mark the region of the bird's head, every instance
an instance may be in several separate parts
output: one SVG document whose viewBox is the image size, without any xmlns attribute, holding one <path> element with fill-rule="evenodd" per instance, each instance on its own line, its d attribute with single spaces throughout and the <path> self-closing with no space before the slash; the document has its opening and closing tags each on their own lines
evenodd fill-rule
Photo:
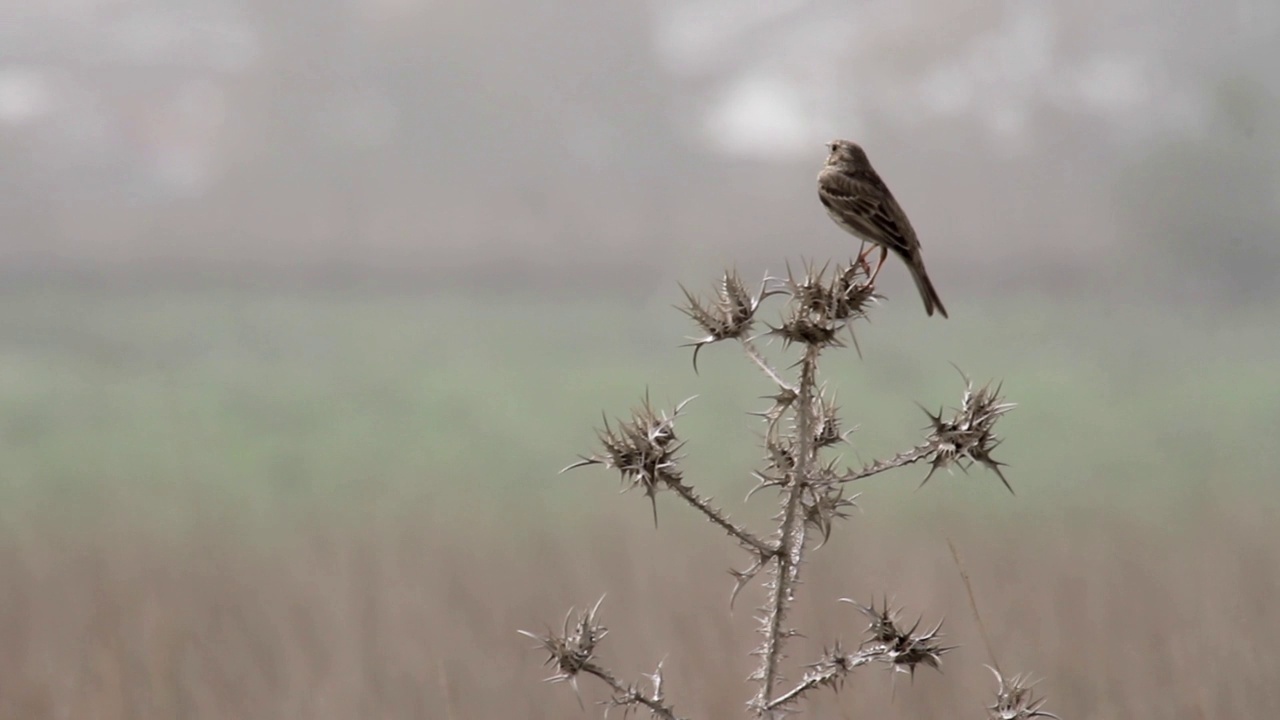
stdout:
<svg viewBox="0 0 1280 720">
<path fill-rule="evenodd" d="M 829 166 L 856 167 L 865 167 L 869 165 L 869 161 L 865 152 L 858 143 L 840 139 L 836 139 L 826 143 L 829 153 L 826 163 Z"/>
</svg>

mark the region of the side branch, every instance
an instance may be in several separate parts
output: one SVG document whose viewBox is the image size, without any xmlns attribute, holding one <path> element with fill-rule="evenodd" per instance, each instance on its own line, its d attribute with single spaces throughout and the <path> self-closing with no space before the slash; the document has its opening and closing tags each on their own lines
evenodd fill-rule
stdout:
<svg viewBox="0 0 1280 720">
<path fill-rule="evenodd" d="M 785 380 L 767 361 L 756 347 L 750 338 L 743 338 L 740 342 L 746 355 L 777 385 L 784 390 L 795 392 L 799 392 L 796 388 Z"/>
<path fill-rule="evenodd" d="M 874 461 L 859 469 L 850 469 L 834 476 L 833 481 L 843 483 L 852 482 L 876 475 L 889 470 L 910 465 L 923 460 L 927 460 L 935 452 L 935 448 L 929 443 L 925 443 L 907 451 L 902 452 L 890 458 Z"/>
<path fill-rule="evenodd" d="M 745 529 L 733 523 L 725 513 L 711 504 L 709 499 L 701 497 L 693 488 L 683 483 L 670 483 L 669 488 L 679 495 L 692 506 L 698 510 L 714 524 L 720 527 L 745 547 L 763 558 L 771 557 L 777 552 L 777 548 L 761 539 Z"/>
<path fill-rule="evenodd" d="M 873 605 L 864 606 L 846 599 L 869 619 L 868 632 L 871 636 L 856 652 L 846 653 L 838 640 L 831 649 L 826 649 L 820 659 L 810 665 L 801 683 L 766 704 L 765 711 L 780 710 L 814 688 L 826 686 L 838 689 L 852 671 L 871 662 L 887 663 L 896 671 L 914 675 L 915 669 L 921 665 L 939 669 L 942 656 L 954 649 L 940 644 L 940 623 L 929 629 L 921 630 L 920 620 L 908 628 L 897 621 L 899 611 L 890 608 L 886 602 L 879 610 Z M 1013 716 L 998 716 L 1013 720 Z"/>
<path fill-rule="evenodd" d="M 874 655 L 856 653 L 847 655 L 839 654 L 814 665 L 798 685 L 774 699 L 766 706 L 766 710 L 777 710 L 800 699 L 806 693 L 821 686 L 837 686 L 842 683 L 845 676 L 853 670 L 874 660 Z"/>
<path fill-rule="evenodd" d="M 664 720 L 686 720 L 675 714 L 674 709 L 662 698 L 660 690 L 656 689 L 653 697 L 647 696 L 634 686 L 626 686 L 605 668 L 592 662 L 586 662 L 581 666 L 580 671 L 593 675 L 607 684 L 614 691 L 614 696 L 611 701 L 611 705 L 627 707 L 638 705 L 642 705 L 651 711 L 654 717 Z"/>
</svg>

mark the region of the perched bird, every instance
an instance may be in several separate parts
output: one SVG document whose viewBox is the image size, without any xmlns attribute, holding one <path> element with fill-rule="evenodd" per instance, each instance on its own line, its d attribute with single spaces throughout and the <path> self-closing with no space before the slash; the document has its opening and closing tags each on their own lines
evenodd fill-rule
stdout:
<svg viewBox="0 0 1280 720">
<path fill-rule="evenodd" d="M 860 239 L 877 245 L 881 250 L 879 262 L 869 278 L 873 283 L 891 250 L 906 263 L 923 300 L 927 314 L 932 316 L 936 309 L 944 318 L 949 316 L 925 271 L 920 243 L 905 213 L 872 166 L 864 150 L 857 143 L 837 139 L 828 143 L 829 155 L 818 177 L 818 194 L 832 219 L 842 228 Z"/>
</svg>

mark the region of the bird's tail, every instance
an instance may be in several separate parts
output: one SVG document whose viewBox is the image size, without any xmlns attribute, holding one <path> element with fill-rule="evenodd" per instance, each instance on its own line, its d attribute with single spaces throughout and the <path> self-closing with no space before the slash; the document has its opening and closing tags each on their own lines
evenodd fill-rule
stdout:
<svg viewBox="0 0 1280 720">
<path fill-rule="evenodd" d="M 923 263 L 918 260 L 909 264 L 910 273 L 922 298 L 927 314 L 933 316 L 935 309 L 942 317 L 947 318 L 948 314 L 937 292 L 926 273 Z"/>
</svg>

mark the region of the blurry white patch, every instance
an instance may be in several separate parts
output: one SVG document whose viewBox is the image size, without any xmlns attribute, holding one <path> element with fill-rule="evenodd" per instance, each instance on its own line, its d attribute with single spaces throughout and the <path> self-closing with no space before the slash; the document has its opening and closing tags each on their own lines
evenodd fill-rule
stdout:
<svg viewBox="0 0 1280 720">
<path fill-rule="evenodd" d="M 952 64 L 948 65 L 936 66 L 919 85 L 918 89 L 922 103 L 929 112 L 946 115 L 959 115 L 969 112 L 973 106 L 975 95 L 974 83 L 962 66 Z"/>
<path fill-rule="evenodd" d="M 719 149 L 729 153 L 761 159 L 780 159 L 795 156 L 797 152 L 812 148 L 815 142 L 813 130 L 802 111 L 800 95 L 787 83 L 771 78 L 753 77 L 743 79 L 729 88 L 721 100 L 708 116 L 706 126 L 713 144 Z"/>
<path fill-rule="evenodd" d="M 982 111 L 982 115 L 986 121 L 988 127 L 992 133 L 1006 142 L 1006 147 L 1014 148 L 1020 147 L 1030 139 L 1029 133 L 1028 112 L 1024 104 L 1005 98 L 993 98 L 992 102 L 985 104 Z"/>
<path fill-rule="evenodd" d="M 935 61 L 931 68 L 910 87 L 913 94 L 901 103 L 923 116 L 972 117 L 982 124 L 989 134 L 1000 139 L 1005 147 L 1014 148 L 1028 141 L 1030 129 L 1030 109 L 1036 95 L 1052 75 L 1055 48 L 1054 19 L 1051 8 L 1046 2 L 1030 1 L 1006 7 L 999 26 L 973 36 L 960 53 Z"/>
<path fill-rule="evenodd" d="M 1170 129 L 1185 133 L 1200 133 L 1207 132 L 1212 116 L 1209 100 L 1204 94 L 1184 89 L 1174 89 L 1162 96 L 1162 112 L 1157 115 L 1157 119 Z"/>
<path fill-rule="evenodd" d="M 1007 20 L 1000 39 L 996 46 L 996 60 L 1000 69 L 1000 76 L 1006 81 L 1016 83 L 1034 83 L 1051 71 L 1055 43 L 1054 20 L 1050 6 L 1044 2 L 1020 2 L 1010 8 L 1011 17 Z"/>
<path fill-rule="evenodd" d="M 39 71 L 15 67 L 0 68 L 0 123 L 18 125 L 34 122 L 50 112 L 53 104 L 53 92 L 45 77 Z"/>
<path fill-rule="evenodd" d="M 726 60 L 733 61 L 744 35 L 751 33 L 806 4 L 803 0 L 694 0 L 668 4 L 660 8 L 655 38 L 659 55 L 672 70 L 696 72 Z"/>
<path fill-rule="evenodd" d="M 313 118 L 315 132 L 322 141 L 353 149 L 369 149 L 383 146 L 391 142 L 400 124 L 400 118 L 394 105 L 384 96 L 376 92 L 356 90 L 333 96 L 325 108 Z"/>
<path fill-rule="evenodd" d="M 1153 83 L 1143 67 L 1140 58 L 1129 58 L 1112 55 L 1092 58 L 1073 73 L 1072 84 L 1077 98 L 1092 110 L 1106 114 L 1122 113 L 1146 106 L 1150 99 L 1149 91 Z"/>
</svg>

